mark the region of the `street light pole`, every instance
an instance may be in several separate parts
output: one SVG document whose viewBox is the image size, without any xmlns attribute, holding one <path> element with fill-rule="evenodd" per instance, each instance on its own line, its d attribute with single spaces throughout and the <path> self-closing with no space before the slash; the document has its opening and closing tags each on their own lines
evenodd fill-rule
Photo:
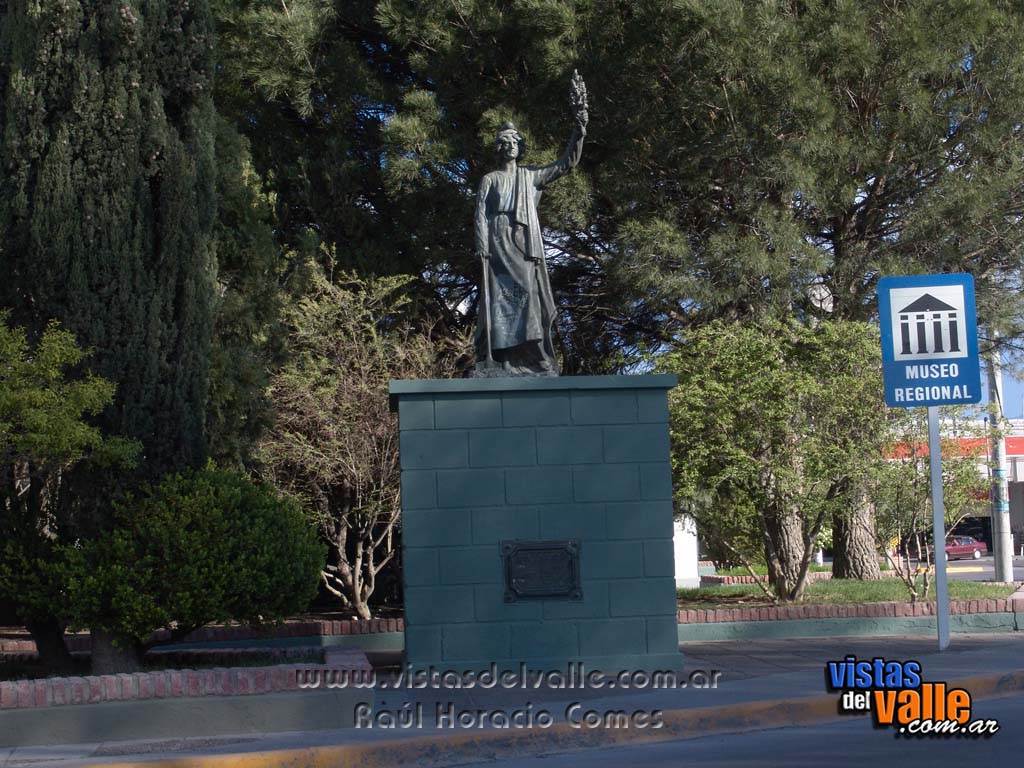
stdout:
<svg viewBox="0 0 1024 768">
<path fill-rule="evenodd" d="M 989 424 L 991 431 L 992 460 L 991 519 L 995 569 L 994 582 L 1004 583 L 1013 582 L 1012 547 L 1009 507 L 1008 484 L 1008 467 L 1003 429 L 1004 419 L 1002 375 L 999 348 L 995 343 L 988 357 Z M 993 333 L 994 342 L 998 340 L 998 333 Z"/>
</svg>

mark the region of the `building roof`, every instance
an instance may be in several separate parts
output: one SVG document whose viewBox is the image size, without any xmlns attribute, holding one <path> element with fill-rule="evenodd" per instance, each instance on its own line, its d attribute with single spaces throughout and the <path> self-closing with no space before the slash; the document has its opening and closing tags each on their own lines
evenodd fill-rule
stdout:
<svg viewBox="0 0 1024 768">
<path fill-rule="evenodd" d="M 943 439 L 944 446 L 956 446 L 952 449 L 958 456 L 977 456 L 984 459 L 989 451 L 988 438 L 982 437 L 971 437 L 969 438 Z M 899 443 L 887 452 L 887 458 L 904 458 L 914 455 L 924 458 L 929 455 L 927 440 L 913 443 Z M 1007 457 L 1024 457 L 1024 436 L 1006 436 L 1005 441 Z M 944 452 L 950 448 L 944 448 Z"/>
<path fill-rule="evenodd" d="M 925 294 L 900 311 L 900 314 L 906 313 L 936 311 L 956 311 L 956 308 L 943 302 L 929 294 Z"/>
</svg>

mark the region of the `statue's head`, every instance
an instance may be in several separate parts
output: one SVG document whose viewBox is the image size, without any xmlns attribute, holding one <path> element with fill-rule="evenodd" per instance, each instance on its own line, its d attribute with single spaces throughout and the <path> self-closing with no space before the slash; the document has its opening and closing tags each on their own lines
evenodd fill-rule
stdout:
<svg viewBox="0 0 1024 768">
<path fill-rule="evenodd" d="M 496 134 L 495 143 L 497 155 L 499 160 L 521 159 L 526 150 L 526 141 L 511 122 L 504 122 Z"/>
</svg>

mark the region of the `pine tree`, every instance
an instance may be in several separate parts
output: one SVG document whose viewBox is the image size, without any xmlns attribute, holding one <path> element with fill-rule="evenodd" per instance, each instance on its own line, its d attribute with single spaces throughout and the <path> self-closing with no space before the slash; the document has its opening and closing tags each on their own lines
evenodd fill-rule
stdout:
<svg viewBox="0 0 1024 768">
<path fill-rule="evenodd" d="M 92 369 L 118 385 L 115 403 L 100 417 L 104 432 L 138 439 L 144 447 L 143 472 L 151 477 L 202 462 L 206 452 L 204 429 L 214 272 L 213 232 L 216 219 L 211 19 L 205 0 L 6 0 L 0 7 L 0 225 L 6 278 L 0 289 L 0 303 L 14 308 L 14 318 L 37 332 L 54 317 L 92 351 Z"/>
<path fill-rule="evenodd" d="M 681 331 L 717 318 L 751 321 L 774 315 L 862 320 L 873 317 L 875 281 L 883 274 L 967 271 L 975 275 L 981 319 L 1017 344 L 1024 335 L 1024 294 L 1019 290 L 1024 242 L 1024 136 L 1019 127 L 1024 101 L 1024 10 L 1008 0 L 904 0 L 887 3 L 851 0 L 682 0 L 678 2 L 543 0 L 483 3 L 436 0 L 296 0 L 285 7 L 257 0 L 221 8 L 235 94 L 260 94 L 234 102 L 230 113 L 255 140 L 260 170 L 273 169 L 282 235 L 295 242 L 312 232 L 360 270 L 418 273 L 442 312 L 470 301 L 471 313 L 448 312 L 452 325 L 471 322 L 476 272 L 467 248 L 474 183 L 491 167 L 493 128 L 511 117 L 530 138 L 530 162 L 552 157 L 564 139 L 564 87 L 575 66 L 591 85 L 591 119 L 581 167 L 546 194 L 541 210 L 560 313 L 565 373 L 601 373 L 620 370 L 646 348 L 671 343 Z M 858 488 L 850 487 L 850 513 L 837 516 L 840 573 L 876 575 L 870 510 Z"/>
<path fill-rule="evenodd" d="M 976 276 L 983 320 L 1003 326 L 1003 336 L 1020 336 L 1021 296 L 1012 277 L 1020 262 L 1024 166 L 1018 118 L 1024 111 L 1024 11 L 1006 0 L 905 0 L 899 3 L 684 0 L 675 3 L 559 0 L 477 3 L 442 0 L 295 0 L 286 5 L 254 0 L 216 6 L 227 51 L 224 107 L 254 142 L 255 163 L 262 173 L 273 172 L 280 236 L 295 245 L 311 234 L 333 246 L 346 264 L 366 271 L 422 274 L 442 309 L 472 298 L 477 277 L 467 244 L 474 184 L 492 163 L 493 128 L 510 118 L 529 136 L 531 162 L 551 158 L 566 140 L 565 85 L 574 66 L 588 79 L 593 100 L 584 159 L 574 174 L 546 193 L 541 211 L 561 315 L 565 371 L 575 373 L 615 370 L 641 349 L 715 317 L 753 319 L 769 314 L 821 314 L 824 295 L 840 320 L 871 317 L 875 283 L 880 273 L 968 271 Z"/>
</svg>

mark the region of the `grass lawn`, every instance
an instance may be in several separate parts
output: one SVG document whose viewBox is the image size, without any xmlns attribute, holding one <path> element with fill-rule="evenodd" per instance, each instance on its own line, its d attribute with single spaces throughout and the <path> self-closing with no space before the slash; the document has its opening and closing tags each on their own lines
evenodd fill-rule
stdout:
<svg viewBox="0 0 1024 768">
<path fill-rule="evenodd" d="M 884 578 L 880 581 L 828 580 L 809 583 L 804 592 L 803 604 L 839 604 L 885 602 L 910 602 L 910 596 L 901 580 L 894 578 Z M 679 609 L 703 609 L 760 606 L 769 606 L 773 604 L 756 584 L 746 584 L 677 590 L 677 601 Z M 1017 586 L 955 580 L 949 580 L 949 591 L 951 600 L 1008 598 L 1015 590 Z M 934 584 L 930 592 L 930 599 L 934 600 Z"/>
</svg>

